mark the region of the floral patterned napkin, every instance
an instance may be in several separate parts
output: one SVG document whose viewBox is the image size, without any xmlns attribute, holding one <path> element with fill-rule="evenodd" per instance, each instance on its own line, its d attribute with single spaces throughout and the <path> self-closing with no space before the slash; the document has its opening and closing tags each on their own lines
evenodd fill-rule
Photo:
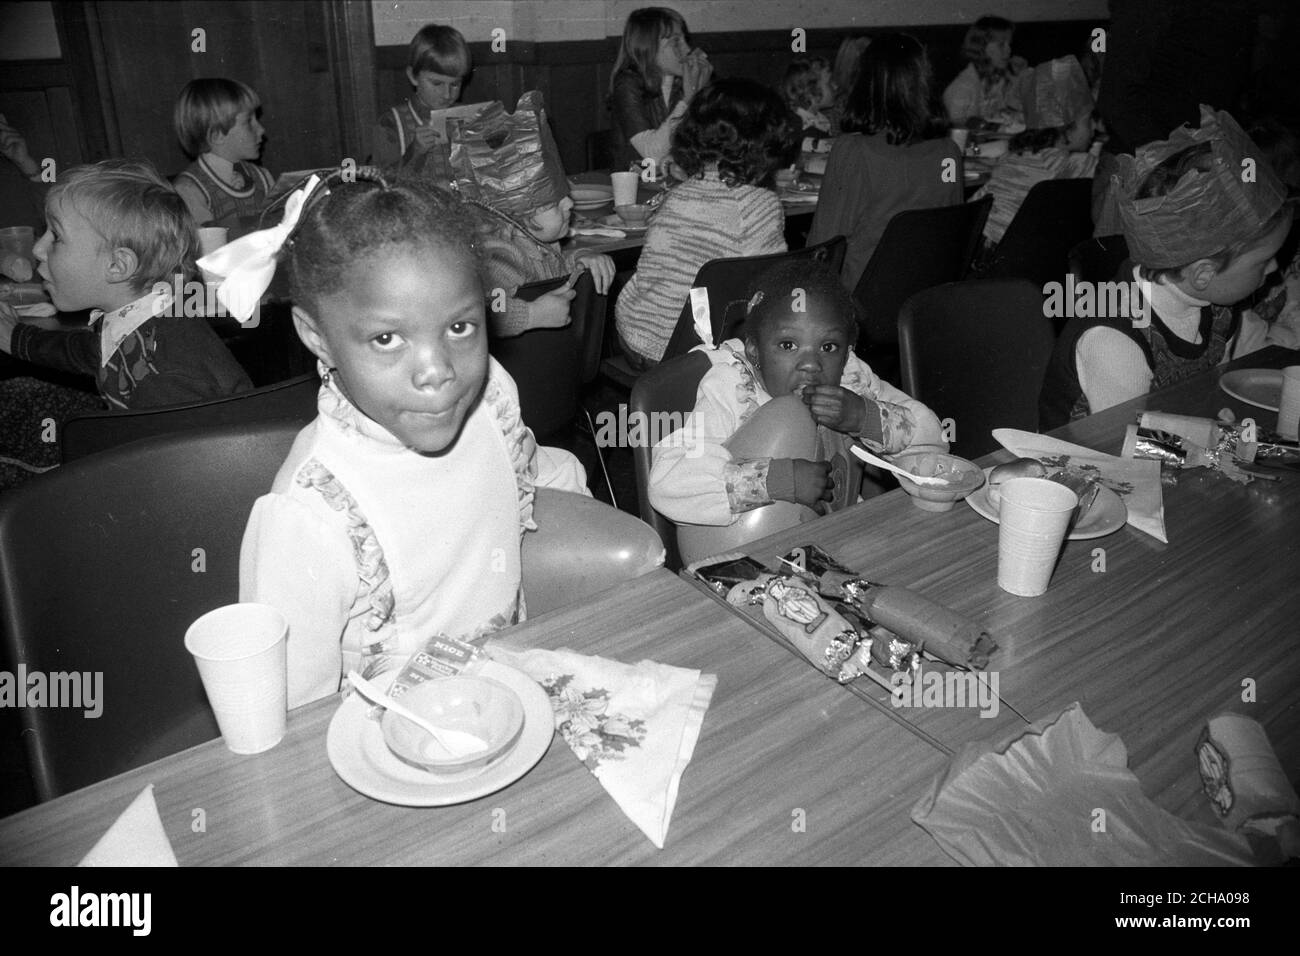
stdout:
<svg viewBox="0 0 1300 956">
<path fill-rule="evenodd" d="M 1092 449 L 1036 433 L 1006 428 L 993 430 L 993 437 L 1006 449 L 1016 456 L 1038 459 L 1046 464 L 1064 467 L 1072 466 L 1083 472 L 1100 473 L 1102 483 L 1120 496 L 1127 508 L 1127 522 L 1135 528 L 1154 537 L 1163 543 L 1168 543 L 1165 530 L 1159 461 L 1127 459 L 1101 453 Z"/>
<path fill-rule="evenodd" d="M 520 651 L 494 645 L 489 650 L 495 660 L 525 672 L 548 691 L 555 717 L 556 729 L 630 819 L 662 850 L 677 796 L 681 776 L 692 756 L 716 683 L 716 675 L 645 661 L 630 665 L 565 649 Z"/>
</svg>

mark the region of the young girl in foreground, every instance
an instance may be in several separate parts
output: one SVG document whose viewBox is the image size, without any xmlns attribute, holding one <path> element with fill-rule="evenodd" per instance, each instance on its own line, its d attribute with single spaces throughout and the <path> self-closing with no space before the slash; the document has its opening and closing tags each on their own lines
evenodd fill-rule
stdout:
<svg viewBox="0 0 1300 956">
<path fill-rule="evenodd" d="M 241 557 L 241 599 L 277 607 L 288 619 L 288 700 L 291 708 L 335 692 L 348 668 L 372 674 L 397 666 L 436 633 L 471 641 L 521 619 L 520 544 L 523 531 L 531 528 L 534 485 L 546 485 L 586 493 L 580 466 L 566 453 L 539 449 L 520 417 L 515 384 L 488 355 L 483 293 L 464 213 L 454 201 L 424 184 L 363 181 L 316 191 L 280 256 L 289 262 L 295 324 L 303 341 L 319 359 L 322 377 L 317 419 L 300 433 L 269 494 L 256 501 L 245 535 Z"/>
<path fill-rule="evenodd" d="M 858 438 L 875 451 L 890 454 L 918 448 L 947 450 L 939 421 L 929 408 L 879 378 L 852 352 L 858 326 L 854 302 L 833 271 L 819 264 L 800 262 L 783 265 L 758 282 L 745 324 L 745 340 L 733 339 L 706 353 L 713 364 L 698 387 L 696 403 L 681 432 L 667 437 L 655 446 L 649 485 L 651 505 L 678 524 L 730 525 L 746 512 L 774 501 L 790 501 L 812 507 L 831 496 L 828 462 L 786 458 L 734 459 L 725 445 L 763 405 L 780 396 L 799 395 L 817 424 Z"/>
</svg>

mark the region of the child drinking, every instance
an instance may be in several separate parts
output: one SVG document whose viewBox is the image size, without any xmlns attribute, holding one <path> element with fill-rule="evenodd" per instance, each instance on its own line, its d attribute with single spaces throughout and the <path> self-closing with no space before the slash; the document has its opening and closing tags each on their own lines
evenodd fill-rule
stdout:
<svg viewBox="0 0 1300 956">
<path fill-rule="evenodd" d="M 990 180 L 969 201 L 977 201 L 988 195 L 993 195 L 993 203 L 984 230 L 984 238 L 991 247 L 998 243 L 1032 187 L 1039 182 L 1051 179 L 1092 178 L 1098 159 L 1089 152 L 1093 135 L 1093 99 L 1084 73 L 1075 57 L 1069 56 L 1040 64 L 1018 77 L 1027 129 L 1010 140 L 1008 153 L 994 167 Z"/>
<path fill-rule="evenodd" d="M 1227 360 L 1238 319 L 1232 307 L 1254 293 L 1276 267 L 1274 257 L 1287 236 L 1293 215 L 1283 185 L 1255 146 L 1229 114 L 1202 105 L 1201 129 L 1179 128 L 1167 139 L 1139 148 L 1135 157 L 1119 156 L 1120 172 L 1114 186 L 1130 256 L 1117 278 L 1133 287 L 1128 314 L 1072 318 L 1062 331 L 1046 375 L 1040 401 L 1040 428 L 1046 430 L 1178 382 Z M 1253 180 L 1243 183 L 1244 168 L 1254 169 Z"/>
<path fill-rule="evenodd" d="M 581 467 L 566 453 L 540 448 L 521 421 L 514 383 L 488 355 L 483 292 L 471 244 L 472 226 L 460 205 L 430 185 L 364 180 L 317 190 L 280 255 L 288 261 L 298 335 L 319 359 L 322 377 L 317 419 L 300 433 L 269 494 L 257 500 L 247 526 L 241 557 L 241 599 L 276 606 L 289 621 L 288 688 L 290 708 L 335 692 L 345 671 L 354 668 L 368 676 L 399 665 L 434 634 L 473 640 L 518 621 L 525 612 L 520 584 L 520 542 L 532 523 L 533 487 L 545 485 L 586 493 Z"/>
<path fill-rule="evenodd" d="M 643 369 L 661 359 L 698 270 L 707 261 L 718 258 L 752 256 L 786 251 L 781 203 L 771 188 L 775 171 L 793 162 L 799 151 L 798 120 L 773 91 L 750 79 L 723 79 L 710 84 L 691 103 L 673 138 L 673 159 L 687 180 L 670 190 L 649 226 L 636 273 L 623 289 L 616 303 L 616 331 L 632 366 Z"/>
<path fill-rule="evenodd" d="M 691 48 L 686 23 L 679 13 L 666 7 L 647 7 L 631 11 L 625 24 L 620 49 L 611 74 L 609 102 L 618 143 L 614 169 L 626 169 L 646 157 L 661 165 L 668 157 L 673 134 L 693 98 L 710 80 L 712 68 L 703 50 Z"/>
<path fill-rule="evenodd" d="M 266 133 L 259 120 L 260 100 L 253 90 L 241 82 L 220 78 L 190 80 L 182 90 L 174 110 L 174 127 L 182 148 L 195 161 L 175 178 L 175 186 L 199 227 L 210 223 L 236 228 L 239 219 L 260 215 L 274 182 L 270 173 L 257 163 Z"/>
<path fill-rule="evenodd" d="M 857 307 L 832 270 L 818 263 L 787 263 L 759 280 L 746 317 L 744 342 L 733 338 L 715 350 L 705 350 L 712 364 L 698 388 L 696 404 L 681 432 L 661 440 L 654 448 L 649 490 L 651 505 L 678 524 L 731 525 L 745 512 L 774 501 L 796 502 L 811 507 L 831 497 L 828 462 L 786 458 L 736 459 L 725 445 L 768 401 L 781 396 L 798 395 L 817 424 L 861 440 L 875 451 L 890 454 L 920 448 L 947 450 L 939 421 L 927 407 L 880 379 L 852 352 L 857 333 Z"/>
<path fill-rule="evenodd" d="M 0 309 L 0 349 L 33 363 L 93 376 L 101 396 L 110 409 L 144 408 L 220 398 L 253 388 L 248 377 L 203 318 L 169 318 L 180 304 L 172 301 L 176 275 L 192 276 L 195 238 L 193 221 L 178 193 L 146 163 L 108 160 L 63 172 L 47 196 L 45 215 L 49 227 L 34 247 L 39 274 L 56 309 L 66 312 L 93 309 L 91 327 L 69 332 L 45 330 L 20 322 L 10 309 Z"/>
<path fill-rule="evenodd" d="M 835 105 L 837 92 L 832 80 L 828 64 L 822 59 L 799 59 L 791 63 L 786 72 L 782 87 L 782 93 L 786 103 L 796 114 L 802 124 L 802 138 L 807 149 L 809 140 L 832 138 L 837 132 L 827 111 Z"/>
<path fill-rule="evenodd" d="M 462 34 L 452 27 L 428 24 L 411 39 L 406 75 L 415 93 L 380 117 L 374 140 L 375 148 L 373 163 L 383 169 L 413 174 L 444 184 L 451 181 L 448 141 L 429 120 L 431 112 L 450 108 L 458 102 L 463 85 L 472 68 L 471 54 Z"/>
</svg>

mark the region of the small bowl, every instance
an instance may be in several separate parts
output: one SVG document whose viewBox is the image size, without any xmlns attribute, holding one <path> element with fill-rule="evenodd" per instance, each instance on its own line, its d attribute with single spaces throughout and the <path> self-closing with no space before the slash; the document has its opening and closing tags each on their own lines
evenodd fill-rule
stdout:
<svg viewBox="0 0 1300 956">
<path fill-rule="evenodd" d="M 638 225 L 646 223 L 649 213 L 649 204 L 639 203 L 630 205 L 615 206 L 615 212 L 624 222 L 630 225 Z"/>
<path fill-rule="evenodd" d="M 920 476 L 944 477 L 948 482 L 944 485 L 920 485 L 902 476 L 897 476 L 900 484 L 911 497 L 914 505 L 923 511 L 945 512 L 951 509 L 956 501 L 964 498 L 979 488 L 985 482 L 985 475 L 980 468 L 968 460 L 944 453 L 930 452 L 915 452 L 892 458 L 893 463 Z"/>
<path fill-rule="evenodd" d="M 474 734 L 487 742 L 487 750 L 457 759 L 450 758 L 428 733 L 407 719 L 386 710 L 381 722 L 385 742 L 393 753 L 404 762 L 435 774 L 456 774 L 485 767 L 508 753 L 517 742 L 523 729 L 524 717 L 523 705 L 516 693 L 501 683 L 487 678 L 458 676 L 433 680 L 410 689 L 399 698 L 406 707 L 442 727 Z"/>
</svg>

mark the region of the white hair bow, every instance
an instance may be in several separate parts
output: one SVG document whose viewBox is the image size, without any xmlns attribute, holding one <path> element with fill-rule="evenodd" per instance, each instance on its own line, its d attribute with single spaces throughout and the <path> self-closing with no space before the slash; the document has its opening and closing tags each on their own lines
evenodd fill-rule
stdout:
<svg viewBox="0 0 1300 956">
<path fill-rule="evenodd" d="M 321 180 L 314 174 L 303 186 L 292 194 L 286 202 L 284 215 L 279 225 L 250 233 L 200 258 L 197 263 L 202 270 L 222 280 L 217 290 L 217 298 L 229 314 L 244 323 L 252 316 L 275 274 L 277 254 L 297 224 L 306 200 Z"/>
</svg>

